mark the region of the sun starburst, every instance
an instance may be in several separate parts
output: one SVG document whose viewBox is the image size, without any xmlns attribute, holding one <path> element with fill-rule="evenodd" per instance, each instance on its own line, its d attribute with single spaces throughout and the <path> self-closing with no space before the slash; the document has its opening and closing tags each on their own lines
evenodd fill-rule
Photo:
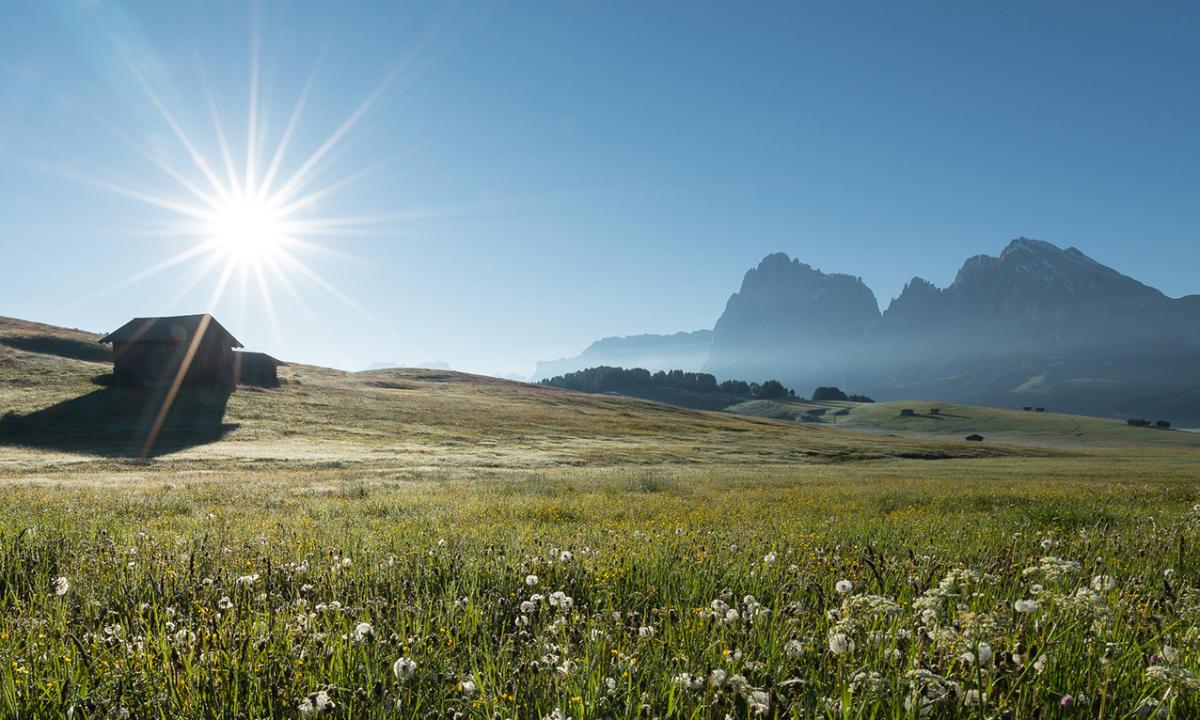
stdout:
<svg viewBox="0 0 1200 720">
<path fill-rule="evenodd" d="M 91 295 L 97 297 L 184 265 L 191 266 L 167 304 L 175 303 L 215 274 L 206 312 L 219 305 L 236 276 L 245 295 L 247 281 L 257 284 L 262 306 L 278 336 L 271 285 L 281 288 L 304 310 L 294 279 L 315 287 L 378 324 L 377 320 L 298 256 L 302 250 L 337 254 L 320 242 L 322 238 L 382 231 L 382 225 L 404 217 L 383 215 L 328 217 L 315 212 L 318 203 L 366 178 L 376 167 L 362 169 L 323 185 L 317 184 L 335 156 L 339 145 L 394 81 L 405 63 L 401 63 L 352 109 L 326 139 L 307 155 L 292 159 L 293 142 L 317 77 L 321 59 L 316 60 L 279 136 L 271 143 L 263 140 L 259 69 L 260 42 L 256 22 L 252 22 L 248 73 L 249 101 L 246 120 L 244 160 L 239 165 L 217 101 L 201 64 L 200 75 L 216 142 L 216 152 L 205 154 L 124 47 L 114 39 L 115 49 L 190 162 L 191 168 L 180 168 L 125 133 L 114 130 L 115 135 L 165 174 L 175 184 L 175 191 L 138 189 L 70 172 L 74 179 L 172 214 L 174 219 L 155 226 L 151 234 L 175 238 L 191 238 L 195 244 Z"/>
</svg>

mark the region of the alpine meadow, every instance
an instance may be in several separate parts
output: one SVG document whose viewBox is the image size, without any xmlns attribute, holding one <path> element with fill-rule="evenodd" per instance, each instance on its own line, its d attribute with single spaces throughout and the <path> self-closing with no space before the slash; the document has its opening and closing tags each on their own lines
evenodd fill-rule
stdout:
<svg viewBox="0 0 1200 720">
<path fill-rule="evenodd" d="M 0 602 L 0 720 L 294 720 L 1193 720 L 1200 717 L 1200 320 L 1198 219 L 1200 11 L 1190 3 L 991 6 L 936 3 L 542 3 L 19 0 L 0 8 Z"/>
</svg>

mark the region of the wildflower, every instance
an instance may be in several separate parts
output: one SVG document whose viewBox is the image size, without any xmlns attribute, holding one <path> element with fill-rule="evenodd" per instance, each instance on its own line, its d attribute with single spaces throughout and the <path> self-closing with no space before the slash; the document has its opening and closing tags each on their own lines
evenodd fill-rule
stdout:
<svg viewBox="0 0 1200 720">
<path fill-rule="evenodd" d="M 573 554 L 567 550 L 563 550 L 560 554 L 559 558 L 562 563 L 570 562 L 573 558 Z"/>
<path fill-rule="evenodd" d="M 727 672 L 723 669 L 718 668 L 711 671 L 710 675 L 712 684 L 713 686 L 718 687 L 723 686 L 727 678 Z"/>
<path fill-rule="evenodd" d="M 1169 689 L 1195 691 L 1200 690 L 1200 677 L 1193 671 L 1180 667 L 1171 667 L 1160 665 L 1152 665 L 1145 670 L 1147 679 L 1166 685 Z"/>
<path fill-rule="evenodd" d="M 261 576 L 257 573 L 241 576 L 236 581 L 236 585 L 246 585 L 246 586 L 254 584 Z"/>
<path fill-rule="evenodd" d="M 978 661 L 981 666 L 990 664 L 993 658 L 993 650 L 989 643 L 980 642 L 978 646 L 977 651 L 977 657 Z"/>
<path fill-rule="evenodd" d="M 232 602 L 228 596 L 223 596 L 218 602 L 218 607 L 222 610 L 230 610 L 233 606 Z"/>
<path fill-rule="evenodd" d="M 545 720 L 574 720 L 570 716 L 566 715 L 566 713 L 559 708 L 555 708 L 548 716 L 546 716 Z"/>
<path fill-rule="evenodd" d="M 1113 577 L 1106 575 L 1096 575 L 1092 580 L 1092 589 L 1098 592 L 1109 591 L 1115 588 L 1117 583 Z"/>
<path fill-rule="evenodd" d="M 316 693 L 311 694 L 304 699 L 297 708 L 301 716 L 308 716 L 330 711 L 334 710 L 336 706 L 326 691 L 323 690 Z"/>
<path fill-rule="evenodd" d="M 753 690 L 746 699 L 749 708 L 752 713 L 756 715 L 765 715 L 769 710 L 770 702 L 770 698 L 768 693 L 762 690 Z"/>
<path fill-rule="evenodd" d="M 845 633 L 831 633 L 828 639 L 829 651 L 836 655 L 848 654 L 853 652 L 855 644 Z"/>
<path fill-rule="evenodd" d="M 1178 658 L 1178 651 L 1175 647 L 1167 645 L 1163 647 L 1161 654 L 1162 659 L 1168 664 L 1172 664 L 1176 662 Z"/>
<path fill-rule="evenodd" d="M 466 679 L 460 682 L 459 688 L 462 694 L 467 697 L 471 697 L 475 695 L 478 689 L 477 685 L 473 679 Z"/>
<path fill-rule="evenodd" d="M 1075 700 L 1073 696 L 1069 694 L 1064 694 L 1059 702 L 1060 706 L 1066 708 L 1070 708 L 1075 704 Z"/>
<path fill-rule="evenodd" d="M 657 632 L 653 626 L 640 626 L 638 632 L 640 638 L 653 638 Z"/>
<path fill-rule="evenodd" d="M 840 594 L 845 594 L 850 593 L 853 589 L 853 583 L 848 580 L 844 579 L 837 582 L 835 586 L 836 591 Z"/>
<path fill-rule="evenodd" d="M 803 645 L 798 640 L 792 639 L 787 642 L 783 649 L 786 656 L 795 658 L 803 652 Z"/>
<path fill-rule="evenodd" d="M 571 608 L 573 604 L 573 599 L 561 591 L 557 591 L 552 593 L 549 599 L 550 605 L 566 610 Z"/>
<path fill-rule="evenodd" d="M 522 602 L 519 607 L 522 614 L 527 614 L 531 613 L 537 608 L 534 602 L 527 600 Z"/>
<path fill-rule="evenodd" d="M 616 691 L 616 680 L 612 677 L 606 677 L 604 682 L 605 684 L 606 692 L 611 694 Z"/>
<path fill-rule="evenodd" d="M 373 637 L 374 633 L 373 626 L 367 622 L 360 622 L 355 626 L 353 634 L 354 642 L 359 643 L 368 641 Z"/>
<path fill-rule="evenodd" d="M 1030 613 L 1036 610 L 1039 605 L 1038 601 L 1030 599 L 1023 599 L 1015 601 L 1014 608 L 1017 612 L 1024 614 Z"/>
<path fill-rule="evenodd" d="M 1033 664 L 1035 671 L 1039 674 L 1043 673 L 1046 667 L 1048 658 L 1045 654 L 1041 654 L 1035 661 Z"/>
<path fill-rule="evenodd" d="M 65 595 L 70 589 L 70 585 L 68 579 L 64 576 L 60 576 L 52 581 L 54 594 L 57 596 Z"/>
<path fill-rule="evenodd" d="M 526 576 L 525 581 L 526 586 L 536 586 L 538 583 L 538 576 L 531 574 Z"/>
<path fill-rule="evenodd" d="M 772 552 L 768 552 L 763 558 L 763 562 L 766 564 L 773 564 L 776 560 L 776 553 Z"/>
<path fill-rule="evenodd" d="M 392 670 L 395 677 L 402 682 L 404 682 L 411 678 L 415 673 L 417 668 L 416 662 L 406 657 L 402 656 L 393 663 Z"/>
</svg>

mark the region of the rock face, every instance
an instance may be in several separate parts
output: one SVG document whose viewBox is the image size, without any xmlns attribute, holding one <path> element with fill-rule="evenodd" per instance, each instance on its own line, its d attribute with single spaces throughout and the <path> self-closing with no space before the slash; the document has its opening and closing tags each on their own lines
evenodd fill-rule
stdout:
<svg viewBox="0 0 1200 720">
<path fill-rule="evenodd" d="M 1011 407 L 1033 405 L 1054 411 L 1172 421 L 1175 426 L 1200 427 L 1200 294 L 1175 299 L 1099 263 L 1078 250 L 1022 237 L 1012 241 L 997 257 L 982 255 L 967 259 L 949 287 L 940 288 L 918 277 L 912 280 L 882 314 L 871 290 L 857 277 L 822 272 L 780 253 L 769 255 L 746 275 L 711 332 L 605 339 L 594 344 L 578 357 L 538 365 L 538 378 L 602 364 L 657 369 L 706 370 L 723 379 L 758 381 L 774 378 L 804 394 L 821 385 L 833 385 L 880 400 L 923 399 Z"/>
<path fill-rule="evenodd" d="M 723 378 L 732 377 L 756 380 L 803 376 L 808 368 L 825 368 L 847 362 L 846 352 L 863 344 L 870 328 L 881 319 L 874 293 L 858 278 L 847 275 L 823 273 L 780 252 L 765 257 L 757 267 L 747 272 L 738 292 L 731 296 L 713 331 L 712 349 L 705 369 Z"/>
<path fill-rule="evenodd" d="M 1038 405 L 1060 411 L 1124 417 L 1136 414 L 1200 425 L 1200 295 L 1174 299 L 1093 260 L 1075 248 L 1062 249 L 1042 241 L 1018 237 L 996 257 L 980 255 L 967 260 L 950 286 L 942 288 L 915 277 L 881 315 L 870 290 L 853 276 L 824 274 L 785 256 L 772 254 L 748 274 L 716 325 L 708 369 L 721 377 L 756 379 L 774 377 L 801 390 L 831 383 L 884 400 L 918 398 L 1006 406 Z"/>
<path fill-rule="evenodd" d="M 701 368 L 709 354 L 712 332 L 707 329 L 691 332 L 682 332 L 669 335 L 658 335 L 650 334 L 604 338 L 589 345 L 580 355 L 553 361 L 538 361 L 533 382 L 567 373 L 603 365 L 628 368 L 640 367 L 652 371 L 678 369 L 686 371 L 696 371 Z"/>
</svg>

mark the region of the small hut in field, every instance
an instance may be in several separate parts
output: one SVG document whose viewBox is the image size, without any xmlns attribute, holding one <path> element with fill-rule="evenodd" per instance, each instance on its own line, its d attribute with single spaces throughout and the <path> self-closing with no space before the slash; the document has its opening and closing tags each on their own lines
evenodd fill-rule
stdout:
<svg viewBox="0 0 1200 720">
<path fill-rule="evenodd" d="M 286 364 L 265 353 L 257 352 L 239 351 L 233 353 L 234 363 L 234 375 L 237 384 L 261 387 L 277 387 L 279 383 L 277 372 L 277 367 Z"/>
<path fill-rule="evenodd" d="M 234 379 L 234 349 L 244 346 L 209 314 L 183 316 L 135 318 L 99 341 L 113 344 L 114 374 L 120 382 L 142 386 L 170 386 L 178 380 L 183 384 L 217 387 L 229 387 Z"/>
<path fill-rule="evenodd" d="M 984 437 L 978 434 L 972 434 L 965 437 L 965 440 L 969 441 L 978 442 L 982 442 L 984 439 Z"/>
</svg>

